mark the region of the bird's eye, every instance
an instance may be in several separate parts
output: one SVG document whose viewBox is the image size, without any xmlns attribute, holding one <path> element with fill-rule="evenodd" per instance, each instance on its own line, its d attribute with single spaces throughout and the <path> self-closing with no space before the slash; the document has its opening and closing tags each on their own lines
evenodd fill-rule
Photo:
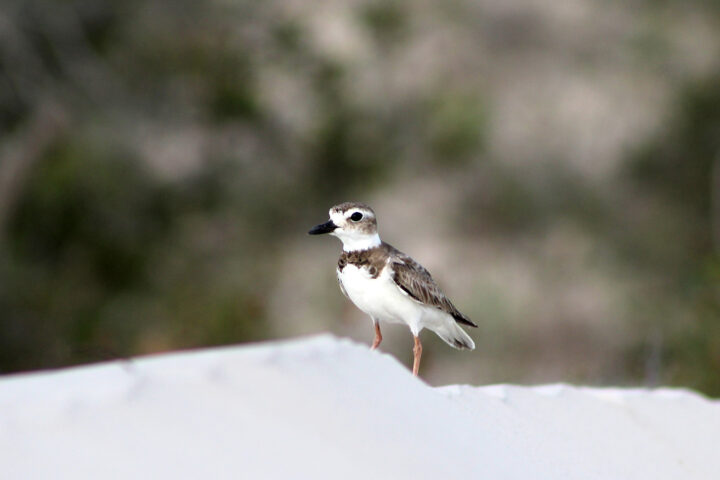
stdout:
<svg viewBox="0 0 720 480">
<path fill-rule="evenodd" d="M 362 219 L 363 217 L 362 213 L 358 212 L 354 212 L 350 217 L 351 220 L 356 222 Z"/>
</svg>

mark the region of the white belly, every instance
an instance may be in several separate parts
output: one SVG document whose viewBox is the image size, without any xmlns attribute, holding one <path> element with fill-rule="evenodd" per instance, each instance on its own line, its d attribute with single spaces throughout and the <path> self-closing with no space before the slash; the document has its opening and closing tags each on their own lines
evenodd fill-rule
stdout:
<svg viewBox="0 0 720 480">
<path fill-rule="evenodd" d="M 378 277 L 373 279 L 364 269 L 348 264 L 337 275 L 351 301 L 361 310 L 376 319 L 387 322 L 408 324 L 413 331 L 417 333 L 422 329 L 421 322 L 425 307 L 412 299 L 398 288 L 389 275 L 389 268 L 384 268 Z"/>
</svg>

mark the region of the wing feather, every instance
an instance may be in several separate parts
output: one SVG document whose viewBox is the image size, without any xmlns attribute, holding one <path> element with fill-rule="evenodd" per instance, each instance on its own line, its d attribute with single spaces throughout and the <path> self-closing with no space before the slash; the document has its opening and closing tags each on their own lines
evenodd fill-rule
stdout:
<svg viewBox="0 0 720 480">
<path fill-rule="evenodd" d="M 419 303 L 435 307 L 449 314 L 459 323 L 474 327 L 478 326 L 457 309 L 441 290 L 427 270 L 407 255 L 394 249 L 390 265 L 392 269 L 392 278 L 395 284 L 404 292 Z"/>
</svg>

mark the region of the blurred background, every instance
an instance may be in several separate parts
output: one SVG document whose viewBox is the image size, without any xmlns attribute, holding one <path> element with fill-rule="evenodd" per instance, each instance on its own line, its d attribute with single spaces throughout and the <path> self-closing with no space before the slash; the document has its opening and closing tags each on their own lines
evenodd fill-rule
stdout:
<svg viewBox="0 0 720 480">
<path fill-rule="evenodd" d="M 206 0 L 4 0 L 0 6 L 0 373 L 71 365 L 146 353 L 283 338 L 327 332 L 370 343 L 372 323 L 340 294 L 334 274 L 341 243 L 335 238 L 306 236 L 308 228 L 326 220 L 329 206 L 349 200 L 369 202 L 379 215 L 381 236 L 424 264 L 460 309 L 480 325 L 470 331 L 478 346 L 473 353 L 455 351 L 426 331 L 422 373 L 431 384 L 571 382 L 598 385 L 678 385 L 720 396 L 720 3 L 716 0 L 563 1 L 515 0 L 337 0 Z M 412 339 L 406 327 L 388 326 L 382 349 L 410 365 Z"/>
</svg>

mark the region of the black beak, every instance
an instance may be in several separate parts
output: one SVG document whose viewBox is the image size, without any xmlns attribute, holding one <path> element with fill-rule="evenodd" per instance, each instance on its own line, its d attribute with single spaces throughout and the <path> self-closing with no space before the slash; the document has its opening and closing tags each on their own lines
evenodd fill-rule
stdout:
<svg viewBox="0 0 720 480">
<path fill-rule="evenodd" d="M 312 228 L 307 234 L 314 235 L 323 234 L 332 232 L 338 227 L 334 224 L 332 220 L 329 220 L 328 222 L 318 225 Z"/>
</svg>

